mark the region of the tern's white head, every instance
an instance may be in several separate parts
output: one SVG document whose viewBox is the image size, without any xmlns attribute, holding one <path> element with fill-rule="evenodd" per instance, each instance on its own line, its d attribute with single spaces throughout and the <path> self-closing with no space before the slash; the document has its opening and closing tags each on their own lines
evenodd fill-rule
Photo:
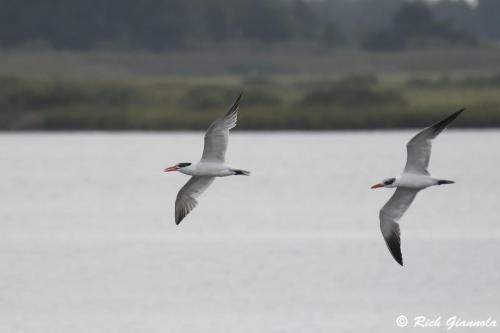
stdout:
<svg viewBox="0 0 500 333">
<path fill-rule="evenodd" d="M 165 170 L 164 168 L 164 172 L 178 171 L 188 167 L 193 163 L 183 162 L 181 163 L 179 163 L 173 166 L 167 167 Z"/>
<path fill-rule="evenodd" d="M 376 184 L 371 187 L 373 189 L 384 187 L 391 188 L 396 187 L 395 180 L 396 182 L 396 178 L 389 178 L 385 179 L 381 182 Z"/>
</svg>

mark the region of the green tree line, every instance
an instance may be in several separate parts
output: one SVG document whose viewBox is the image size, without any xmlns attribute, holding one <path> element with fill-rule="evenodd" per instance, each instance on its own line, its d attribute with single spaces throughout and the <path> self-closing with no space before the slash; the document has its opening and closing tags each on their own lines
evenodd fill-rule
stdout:
<svg viewBox="0 0 500 333">
<path fill-rule="evenodd" d="M 500 37 L 500 21 L 497 16 L 500 11 L 500 0 L 480 0 L 476 8 L 463 1 L 444 0 L 431 5 L 420 1 L 388 0 L 157 0 L 0 0 L 0 48 L 7 49 L 33 46 L 67 50 L 118 49 L 139 49 L 155 51 L 175 50 L 185 48 L 216 47 L 222 45 L 240 45 L 244 43 L 256 43 L 263 45 L 296 42 L 314 43 L 328 47 L 361 47 L 369 49 L 398 49 L 435 43 L 470 44 L 477 40 L 496 39 Z"/>
<path fill-rule="evenodd" d="M 464 107 L 468 108 L 467 117 L 461 118 L 457 125 L 467 127 L 500 127 L 499 96 L 500 75 L 453 77 L 409 77 L 396 81 L 369 74 L 361 75 L 350 75 L 336 79 L 300 79 L 277 80 L 269 77 L 257 76 L 243 78 L 230 82 L 214 79 L 204 81 L 171 79 L 158 81 L 83 81 L 79 80 L 27 79 L 0 76 L 0 130 L 183 130 L 190 129 L 203 130 L 230 105 L 239 93 L 243 92 L 240 116 L 240 129 L 302 129 L 355 129 L 417 127 L 425 126 L 433 114 L 442 115 Z"/>
</svg>

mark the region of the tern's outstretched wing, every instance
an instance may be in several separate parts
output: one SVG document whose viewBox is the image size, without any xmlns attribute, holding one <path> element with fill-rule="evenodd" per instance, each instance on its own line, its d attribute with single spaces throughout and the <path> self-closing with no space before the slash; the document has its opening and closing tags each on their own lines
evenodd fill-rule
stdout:
<svg viewBox="0 0 500 333">
<path fill-rule="evenodd" d="M 432 140 L 438 136 L 448 125 L 462 113 L 466 109 L 461 109 L 443 120 L 431 126 L 426 128 L 413 137 L 407 144 L 407 161 L 404 170 L 405 173 L 412 173 L 429 175 L 427 169 L 430 159 L 432 144 Z"/>
<path fill-rule="evenodd" d="M 201 176 L 203 177 L 193 176 L 180 190 L 178 193 L 175 204 L 175 222 L 177 225 L 195 208 L 198 203 L 196 199 L 208 188 L 213 181 L 214 177 Z"/>
<path fill-rule="evenodd" d="M 400 245 L 400 228 L 398 222 L 411 204 L 416 196 L 419 190 L 415 189 L 405 188 L 398 187 L 387 203 L 383 207 L 380 211 L 379 218 L 380 216 L 380 228 L 387 245 L 394 259 L 402 266 L 403 262 Z"/>
<path fill-rule="evenodd" d="M 202 156 L 202 160 L 220 162 L 224 162 L 228 143 L 229 130 L 235 127 L 237 122 L 237 114 L 240 101 L 242 95 L 241 93 L 231 107 L 224 116 L 217 119 L 210 125 L 205 135 L 205 139 L 204 150 Z"/>
</svg>

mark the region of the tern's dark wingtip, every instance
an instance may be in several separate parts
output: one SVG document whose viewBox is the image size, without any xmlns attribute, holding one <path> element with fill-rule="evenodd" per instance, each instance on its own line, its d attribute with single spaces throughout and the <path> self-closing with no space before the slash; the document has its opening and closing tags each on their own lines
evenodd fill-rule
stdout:
<svg viewBox="0 0 500 333">
<path fill-rule="evenodd" d="M 403 260 L 402 256 L 394 255 L 393 256 L 395 260 L 399 265 L 404 266 L 403 261 Z"/>
<path fill-rule="evenodd" d="M 465 111 L 465 108 L 463 108 L 459 110 L 450 115 L 447 119 L 444 120 L 445 124 L 445 127 L 454 120 L 464 111 Z"/>
<path fill-rule="evenodd" d="M 461 109 L 453 113 L 444 119 L 438 122 L 431 126 L 431 127 L 435 132 L 436 137 L 441 131 L 442 131 L 452 122 L 466 109 L 464 108 Z"/>
<path fill-rule="evenodd" d="M 392 256 L 396 262 L 402 266 L 403 266 L 403 258 L 402 256 L 400 243 L 399 228 L 395 232 L 387 237 L 384 237 L 389 250 Z"/>
<path fill-rule="evenodd" d="M 243 92 L 242 90 L 236 99 L 234 103 L 235 106 L 239 105 L 241 99 L 243 94 Z"/>
<path fill-rule="evenodd" d="M 451 121 L 458 117 L 464 110 L 465 112 L 465 108 L 462 108 L 457 111 L 456 111 L 450 115 L 447 119 L 449 119 Z"/>
<path fill-rule="evenodd" d="M 236 99 L 228 111 L 227 110 L 226 116 L 230 115 L 236 112 L 238 109 L 243 92 L 241 92 Z"/>
</svg>

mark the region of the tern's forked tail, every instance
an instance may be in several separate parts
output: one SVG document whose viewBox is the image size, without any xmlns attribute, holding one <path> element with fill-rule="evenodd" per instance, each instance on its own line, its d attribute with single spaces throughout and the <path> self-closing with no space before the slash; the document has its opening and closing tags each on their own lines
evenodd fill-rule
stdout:
<svg viewBox="0 0 500 333">
<path fill-rule="evenodd" d="M 243 170 L 237 169 L 232 169 L 232 171 L 233 171 L 235 175 L 243 175 L 248 176 L 250 175 L 250 171 Z"/>
<path fill-rule="evenodd" d="M 438 185 L 449 184 L 453 184 L 456 182 L 449 180 L 438 180 Z"/>
</svg>

